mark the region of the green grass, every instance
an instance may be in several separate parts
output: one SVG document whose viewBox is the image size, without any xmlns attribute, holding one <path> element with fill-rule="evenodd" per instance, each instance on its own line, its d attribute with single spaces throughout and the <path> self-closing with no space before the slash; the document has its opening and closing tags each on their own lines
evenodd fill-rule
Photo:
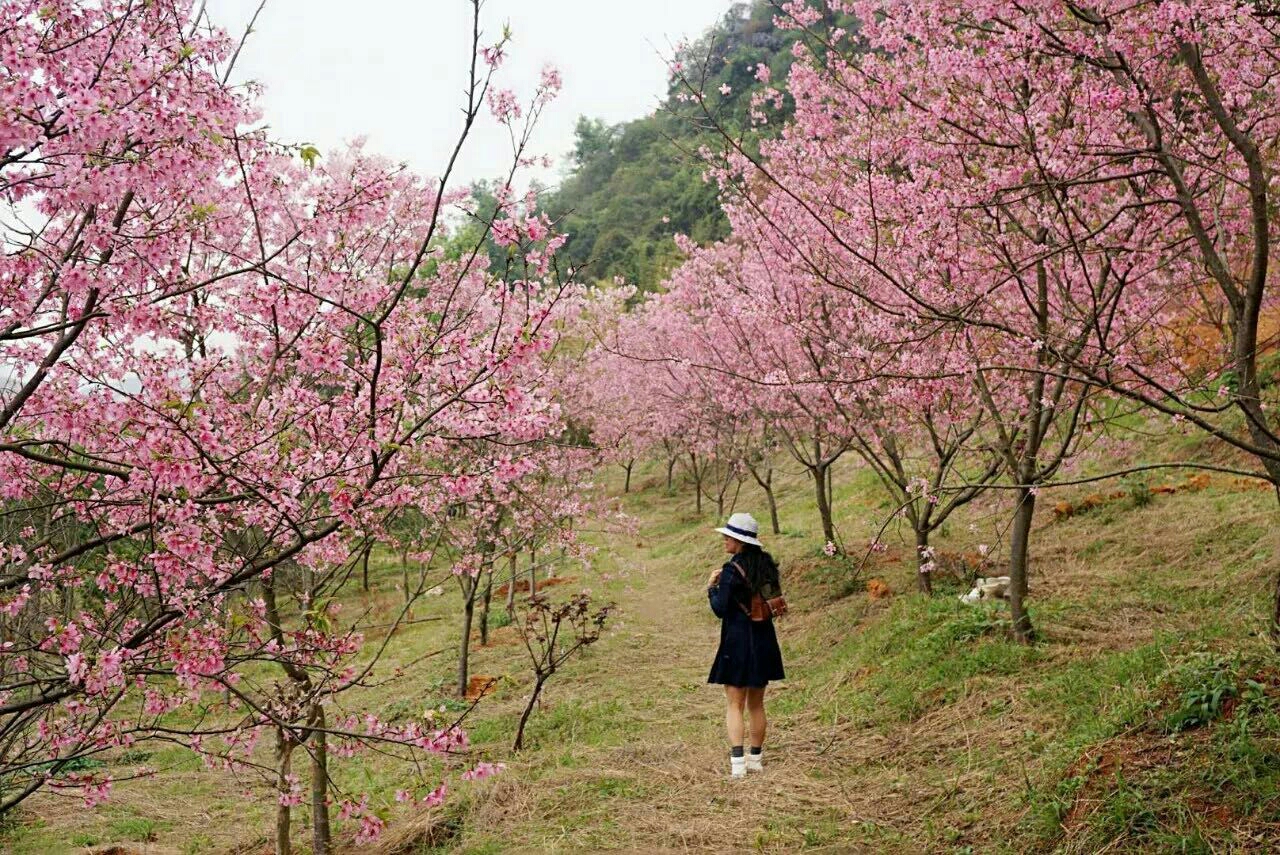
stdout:
<svg viewBox="0 0 1280 855">
<path fill-rule="evenodd" d="M 132 817 L 116 820 L 110 824 L 109 831 L 113 838 L 132 841 L 145 842 L 152 842 L 156 840 L 160 831 L 165 828 L 167 824 L 143 817 Z"/>
<path fill-rule="evenodd" d="M 872 474 L 849 465 L 836 471 L 836 505 L 849 559 L 821 556 L 810 483 L 797 473 L 778 475 L 783 535 L 767 542 L 783 562 L 792 616 L 779 626 L 790 679 L 770 695 L 770 772 L 738 791 L 723 781 L 720 695 L 703 684 L 717 631 L 700 586 L 720 558 L 710 516 L 696 517 L 687 490 L 666 497 L 661 464 L 638 466 L 623 507 L 639 521 L 636 533 L 599 536 L 595 572 L 564 571 L 622 608 L 600 644 L 553 677 L 525 733 L 530 749 L 515 758 L 507 751 L 529 686 L 522 647 L 501 641 L 508 630 L 500 604 L 494 612 L 495 645 L 475 650 L 472 671 L 504 678 L 467 724 L 476 756 L 509 762 L 507 773 L 475 787 L 457 782 L 462 763 L 433 764 L 426 773 L 453 781 L 444 852 L 708 849 L 984 852 L 1203 852 L 1272 847 L 1280 821 L 1280 683 L 1260 631 L 1264 628 L 1274 565 L 1275 499 L 1223 483 L 1170 496 L 1149 488 L 1185 477 L 1155 474 L 1103 508 L 1059 521 L 1044 501 L 1032 542 L 1031 610 L 1038 641 L 1026 647 L 1010 639 L 1007 607 L 961 605 L 958 583 L 941 584 L 934 599 L 916 594 L 909 533 L 889 529 L 890 553 L 860 566 L 863 545 L 884 519 Z M 207 771 L 183 748 L 147 744 L 101 760 L 114 770 L 144 764 L 164 771 L 155 779 L 120 784 L 109 806 L 89 814 L 45 799 L 33 802 L 0 842 L 8 852 L 63 852 L 90 845 L 151 840 L 179 851 L 220 851 L 270 834 L 270 798 L 245 801 L 236 782 Z M 393 639 L 385 672 L 430 650 L 448 651 L 359 699 L 389 722 L 415 720 L 427 709 L 458 711 L 466 706 L 452 697 L 457 596 L 447 584 L 445 596 L 423 601 L 414 616 L 446 618 L 409 627 Z M 332 774 L 344 791 L 367 792 L 394 829 L 409 818 L 392 794 L 413 782 L 411 771 L 378 755 L 336 760 Z M 994 542 L 1008 509 L 1004 495 L 990 495 L 951 521 L 934 545 L 958 553 Z M 351 609 L 398 602 L 399 559 L 376 553 L 369 594 L 354 592 Z M 895 594 L 886 600 L 868 600 L 863 584 L 870 575 L 885 580 Z M 150 810 L 179 798 L 213 818 Z M 737 509 L 757 510 L 758 498 L 748 485 Z M 298 841 L 305 839 L 306 811 L 298 811 Z M 1063 491 L 1069 501 L 1091 491 Z"/>
</svg>

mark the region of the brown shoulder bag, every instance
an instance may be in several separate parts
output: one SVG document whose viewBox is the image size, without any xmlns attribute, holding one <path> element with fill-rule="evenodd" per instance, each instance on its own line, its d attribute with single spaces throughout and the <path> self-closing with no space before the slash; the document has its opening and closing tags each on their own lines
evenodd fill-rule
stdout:
<svg viewBox="0 0 1280 855">
<path fill-rule="evenodd" d="M 780 594 L 772 598 L 766 598 L 758 592 L 753 592 L 749 607 L 741 603 L 739 605 L 752 621 L 759 622 L 784 616 L 787 612 L 788 608 L 785 598 Z M 749 581 L 743 568 L 734 561 L 732 564 L 736 572 L 749 584 Z"/>
</svg>

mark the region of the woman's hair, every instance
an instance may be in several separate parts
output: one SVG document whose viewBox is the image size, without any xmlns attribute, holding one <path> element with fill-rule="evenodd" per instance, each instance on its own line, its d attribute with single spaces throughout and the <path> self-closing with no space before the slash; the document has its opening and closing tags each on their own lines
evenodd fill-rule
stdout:
<svg viewBox="0 0 1280 855">
<path fill-rule="evenodd" d="M 745 572 L 751 593 L 760 593 L 768 598 L 780 593 L 778 565 L 771 555 L 760 546 L 743 543 L 742 548 L 737 554 L 736 559 Z"/>
</svg>

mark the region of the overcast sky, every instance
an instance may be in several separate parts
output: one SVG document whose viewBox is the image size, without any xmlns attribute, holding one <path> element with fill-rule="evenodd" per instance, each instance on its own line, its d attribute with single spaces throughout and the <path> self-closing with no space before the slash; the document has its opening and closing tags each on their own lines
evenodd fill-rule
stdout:
<svg viewBox="0 0 1280 855">
<path fill-rule="evenodd" d="M 263 109 L 277 139 L 315 143 L 324 153 L 357 136 L 367 136 L 369 149 L 409 163 L 422 174 L 438 174 L 457 135 L 465 81 L 471 6 L 469 0 L 269 0 L 236 68 L 236 78 L 257 80 L 265 86 Z M 534 142 L 537 153 L 556 156 L 557 167 L 572 146 L 574 122 L 580 113 L 618 123 L 651 112 L 665 88 L 666 74 L 661 58 L 680 38 L 697 36 L 727 11 L 731 0 L 486 0 L 482 14 L 488 42 L 497 41 L 504 22 L 509 22 L 514 36 L 499 82 L 523 96 L 531 92 L 545 63 L 553 63 L 563 71 L 564 92 L 546 112 Z M 458 173 L 463 180 L 498 175 L 509 161 L 506 131 L 497 127 L 486 111 Z M 214 20 L 238 37 L 260 0 L 208 0 Z M 559 174 L 558 170 L 538 177 L 547 182 Z"/>
</svg>

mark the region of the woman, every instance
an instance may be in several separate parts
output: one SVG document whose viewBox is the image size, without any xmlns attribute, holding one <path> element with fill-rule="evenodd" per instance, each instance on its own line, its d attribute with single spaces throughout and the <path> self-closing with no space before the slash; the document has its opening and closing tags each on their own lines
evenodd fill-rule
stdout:
<svg viewBox="0 0 1280 855">
<path fill-rule="evenodd" d="M 710 684 L 724 684 L 727 701 L 726 724 L 731 750 L 731 777 L 742 778 L 748 770 L 762 771 L 762 750 L 767 727 L 764 704 L 765 689 L 769 681 L 784 679 L 782 659 L 771 617 L 754 622 L 749 615 L 752 596 L 764 588 L 774 595 L 778 592 L 778 568 L 772 557 L 760 547 L 758 522 L 748 513 L 732 514 L 725 526 L 715 530 L 724 536 L 725 551 L 732 556 L 723 567 L 713 572 L 708 581 L 708 591 L 711 609 L 721 620 L 720 644 L 708 680 Z M 750 718 L 750 753 L 744 756 L 744 705 Z"/>
</svg>

